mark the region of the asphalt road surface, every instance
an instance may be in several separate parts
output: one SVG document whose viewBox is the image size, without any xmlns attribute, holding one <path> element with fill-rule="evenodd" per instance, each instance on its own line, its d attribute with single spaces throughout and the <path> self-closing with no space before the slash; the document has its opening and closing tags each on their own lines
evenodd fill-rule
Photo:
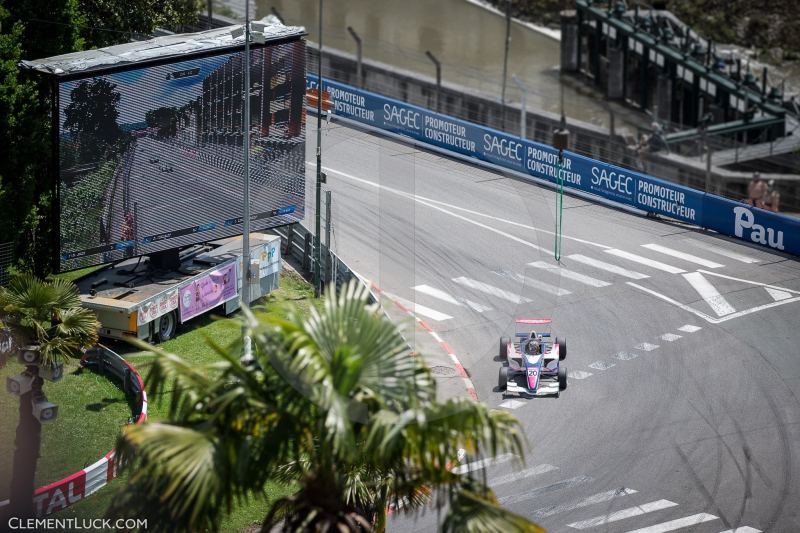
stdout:
<svg viewBox="0 0 800 533">
<path fill-rule="evenodd" d="M 652 219 L 576 197 L 565 196 L 561 263 L 553 260 L 556 195 L 553 190 L 335 123 L 324 127 L 323 164 L 333 196 L 333 248 L 351 267 L 392 294 L 416 304 L 416 311 L 452 346 L 474 380 L 481 402 L 514 412 L 521 423 L 530 446 L 524 466 L 507 456 L 484 471 L 503 504 L 554 531 L 724 532 L 800 532 L 800 345 L 800 263 L 795 258 L 753 247 L 682 224 Z M 552 333 L 568 340 L 569 388 L 558 398 L 504 398 L 497 390 L 499 336 L 514 333 L 514 317 L 553 317 Z M 437 513 L 431 511 L 415 522 L 402 518 L 391 523 L 395 530 L 434 531 Z M 306 226 L 314 225 L 313 179 L 308 178 Z M 307 160 L 313 161 L 315 132 L 308 128 Z M 479 463 L 463 467 L 482 476 Z"/>
</svg>

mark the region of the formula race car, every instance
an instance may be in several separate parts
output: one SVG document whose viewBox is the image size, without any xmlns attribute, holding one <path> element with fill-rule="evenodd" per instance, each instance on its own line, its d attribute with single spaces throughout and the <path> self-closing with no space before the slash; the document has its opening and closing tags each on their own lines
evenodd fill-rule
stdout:
<svg viewBox="0 0 800 533">
<path fill-rule="evenodd" d="M 513 393 L 530 396 L 544 396 L 551 395 L 558 397 L 567 387 L 567 368 L 560 363 L 567 357 L 566 340 L 559 341 L 557 337 L 551 342 L 551 333 L 538 333 L 531 328 L 547 326 L 551 323 L 551 319 L 541 319 L 521 318 L 516 320 L 517 332 L 514 341 L 504 337 L 500 338 L 499 357 L 503 364 L 499 371 L 498 384 L 502 393 Z"/>
</svg>

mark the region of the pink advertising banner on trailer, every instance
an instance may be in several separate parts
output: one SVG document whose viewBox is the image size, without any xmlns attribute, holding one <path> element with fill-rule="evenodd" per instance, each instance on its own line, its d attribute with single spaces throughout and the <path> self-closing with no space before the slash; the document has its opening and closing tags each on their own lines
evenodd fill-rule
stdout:
<svg viewBox="0 0 800 533">
<path fill-rule="evenodd" d="M 236 263 L 231 263 L 193 281 L 180 289 L 180 308 L 181 322 L 184 322 L 237 296 L 237 284 Z"/>
</svg>

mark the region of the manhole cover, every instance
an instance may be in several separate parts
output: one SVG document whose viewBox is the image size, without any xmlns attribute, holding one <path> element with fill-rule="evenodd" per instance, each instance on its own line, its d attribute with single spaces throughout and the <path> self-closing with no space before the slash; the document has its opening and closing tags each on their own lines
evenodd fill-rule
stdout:
<svg viewBox="0 0 800 533">
<path fill-rule="evenodd" d="M 436 376 L 449 377 L 456 376 L 457 372 L 454 368 L 447 366 L 434 366 L 430 368 L 432 374 Z"/>
</svg>

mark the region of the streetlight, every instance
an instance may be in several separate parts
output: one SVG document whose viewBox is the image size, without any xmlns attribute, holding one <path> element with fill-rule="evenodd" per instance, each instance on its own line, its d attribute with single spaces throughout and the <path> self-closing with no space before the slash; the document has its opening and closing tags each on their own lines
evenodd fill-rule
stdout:
<svg viewBox="0 0 800 533">
<path fill-rule="evenodd" d="M 440 107 L 441 99 L 441 64 L 438 60 L 430 51 L 426 51 L 425 53 L 428 58 L 434 63 L 436 70 L 436 74 L 437 96 L 436 100 L 437 112 L 441 111 Z"/>
<path fill-rule="evenodd" d="M 322 162 L 321 153 L 321 149 L 322 137 L 321 133 L 322 123 L 322 101 L 323 97 L 322 84 L 322 59 L 323 9 L 323 0 L 319 0 L 319 25 L 318 48 L 318 71 L 317 126 L 316 166 L 315 213 L 315 245 L 314 254 L 315 258 L 314 273 L 314 279 L 315 295 L 318 299 L 322 293 L 320 269 L 321 255 L 321 241 L 320 237 L 321 229 L 321 216 L 320 212 L 321 206 Z"/>
<path fill-rule="evenodd" d="M 357 52 L 357 75 L 356 73 L 357 85 L 363 89 L 362 70 L 362 39 L 355 31 L 351 26 L 347 26 L 347 30 L 356 42 Z"/>
<path fill-rule="evenodd" d="M 511 0 L 506 0 L 506 25 L 505 46 L 503 70 L 502 84 L 501 103 L 503 106 L 503 117 L 505 117 L 505 110 L 504 108 L 506 100 L 506 82 L 507 74 L 508 58 L 510 43 L 511 5 Z M 505 122 L 504 118 L 502 122 Z"/>
<path fill-rule="evenodd" d="M 526 139 L 526 103 L 527 89 L 523 82 L 518 78 L 516 74 L 512 74 L 512 79 L 517 86 L 520 92 L 521 96 L 521 106 L 520 129 L 520 135 L 522 139 Z"/>
<path fill-rule="evenodd" d="M 243 264 L 243 275 L 241 301 L 242 307 L 250 304 L 250 279 L 251 275 L 250 254 L 250 178 L 249 165 L 250 131 L 250 32 L 249 9 L 249 0 L 245 0 L 245 29 L 244 34 L 245 38 L 244 55 L 244 88 L 243 92 L 244 104 L 243 130 L 244 134 L 243 143 L 244 160 L 243 219 L 243 254 L 242 258 Z"/>
</svg>

